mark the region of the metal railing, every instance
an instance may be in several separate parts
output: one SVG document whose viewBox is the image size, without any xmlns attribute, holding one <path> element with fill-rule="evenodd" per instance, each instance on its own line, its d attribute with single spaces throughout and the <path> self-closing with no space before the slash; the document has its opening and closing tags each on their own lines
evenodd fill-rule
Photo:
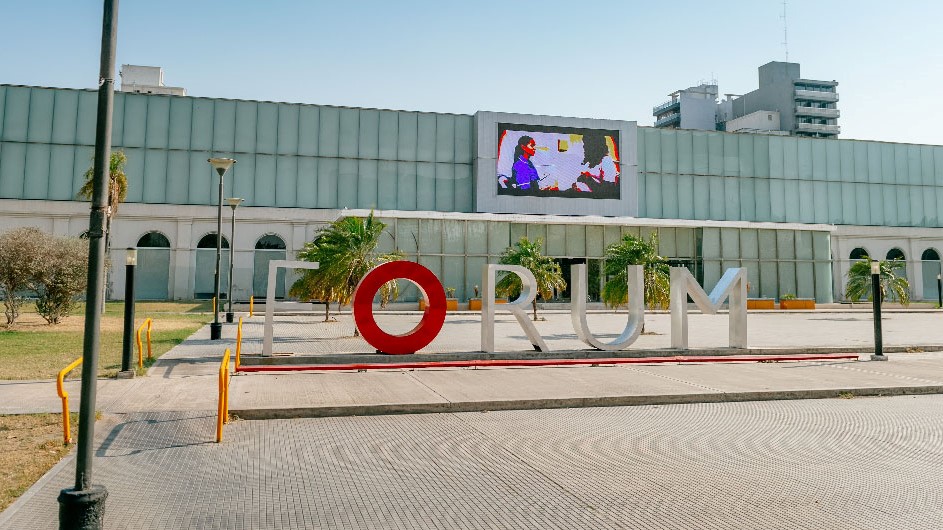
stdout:
<svg viewBox="0 0 943 530">
<path fill-rule="evenodd" d="M 657 127 L 676 121 L 680 122 L 680 113 L 674 113 L 656 121 L 654 126 Z"/>
<path fill-rule="evenodd" d="M 235 368 L 238 371 L 240 364 L 242 333 L 243 317 L 239 317 L 237 329 L 236 345 Z"/>
<path fill-rule="evenodd" d="M 674 100 L 670 100 L 657 106 L 653 108 L 653 114 L 656 115 L 671 107 L 671 106 L 681 104 L 679 99 Z"/>
<path fill-rule="evenodd" d="M 151 340 L 152 322 L 152 318 L 146 318 L 144 322 L 138 327 L 136 334 L 136 341 L 138 353 L 139 368 L 143 369 L 143 350 L 142 333 L 146 325 L 147 358 L 149 360 L 153 360 L 152 351 L 152 344 Z"/>
<path fill-rule="evenodd" d="M 58 373 L 57 380 L 57 392 L 62 401 L 63 425 L 64 444 L 69 445 L 72 441 L 70 430 L 70 419 L 68 399 L 68 395 L 63 386 L 65 376 L 83 362 L 83 358 L 80 357 L 74 361 Z"/>
<path fill-rule="evenodd" d="M 229 376 L 229 366 L 231 354 L 231 350 L 227 348 L 224 354 L 219 368 L 218 387 L 218 414 L 216 436 L 216 442 L 220 443 L 222 440 L 224 424 L 229 422 L 228 414 L 229 406 L 228 408 Z"/>
</svg>

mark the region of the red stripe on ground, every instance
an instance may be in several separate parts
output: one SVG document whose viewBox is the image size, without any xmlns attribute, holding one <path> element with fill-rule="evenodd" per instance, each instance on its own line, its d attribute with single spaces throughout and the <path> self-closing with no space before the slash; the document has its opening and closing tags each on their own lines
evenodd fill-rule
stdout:
<svg viewBox="0 0 943 530">
<path fill-rule="evenodd" d="M 447 368 L 488 367 L 524 367 L 623 364 L 691 363 L 740 362 L 766 362 L 832 360 L 859 359 L 859 354 L 797 354 L 793 355 L 737 355 L 715 356 L 682 356 L 631 358 L 546 359 L 533 359 L 511 360 L 502 359 L 418 362 L 335 364 L 312 365 L 243 365 L 237 368 L 237 372 L 336 371 Z"/>
</svg>

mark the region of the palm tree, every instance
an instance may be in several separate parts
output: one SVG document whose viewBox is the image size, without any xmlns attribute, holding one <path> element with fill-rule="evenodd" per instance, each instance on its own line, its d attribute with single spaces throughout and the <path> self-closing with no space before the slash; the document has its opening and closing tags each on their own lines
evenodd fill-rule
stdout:
<svg viewBox="0 0 943 530">
<path fill-rule="evenodd" d="M 124 167 L 127 161 L 125 154 L 121 151 L 113 151 L 110 156 L 108 174 L 107 206 L 104 231 L 105 241 L 105 274 L 107 278 L 110 262 L 109 258 L 111 239 L 111 228 L 113 220 L 117 213 L 119 205 L 126 199 L 128 184 Z M 84 174 L 85 181 L 77 194 L 77 198 L 92 201 L 94 192 L 94 162 Z M 103 300 L 107 299 L 109 285 L 107 279 L 102 284 Z M 88 239 L 88 229 L 79 236 L 84 239 Z M 102 308 L 102 314 L 104 314 L 105 306 L 103 303 Z"/>
<path fill-rule="evenodd" d="M 515 247 L 508 247 L 503 253 L 500 259 L 500 264 L 523 266 L 533 274 L 536 280 L 538 293 L 544 300 L 548 300 L 552 297 L 554 289 L 565 289 L 566 285 L 560 265 L 553 259 L 542 254 L 542 240 L 531 241 L 523 236 L 517 243 Z M 521 279 L 517 274 L 505 273 L 495 286 L 496 292 L 503 296 L 517 297 L 520 293 L 522 288 Z M 538 320 L 536 297 L 532 302 L 534 322 Z"/>
<path fill-rule="evenodd" d="M 110 228 L 113 219 L 116 215 L 120 204 L 126 199 L 128 184 L 124 168 L 127 161 L 125 154 L 121 151 L 113 151 L 110 156 L 109 169 L 108 207 L 106 211 L 105 243 L 106 251 L 110 248 Z M 94 165 L 84 173 L 85 182 L 77 193 L 77 198 L 92 201 L 94 183 L 93 179 Z"/>
<path fill-rule="evenodd" d="M 897 299 L 902 305 L 906 306 L 910 304 L 909 289 L 909 283 L 905 277 L 898 275 L 897 271 L 906 268 L 906 263 L 900 259 L 884 260 L 879 262 L 880 271 L 879 278 L 881 293 L 881 300 L 886 300 L 889 291 L 893 299 Z M 871 259 L 865 255 L 851 266 L 847 274 L 848 279 L 845 289 L 846 297 L 853 302 L 866 297 L 867 301 L 872 301 L 871 278 Z"/>
<path fill-rule="evenodd" d="M 375 218 L 372 211 L 367 218 L 349 217 L 341 218 L 319 232 L 314 241 L 307 243 L 299 254 L 299 259 L 319 263 L 319 268 L 313 270 L 305 269 L 301 277 L 290 288 L 289 294 L 305 301 L 319 300 L 325 302 L 325 322 L 330 321 L 329 304 L 336 301 L 339 306 L 350 302 L 357 284 L 375 266 L 390 261 L 401 260 L 404 256 L 398 251 L 385 254 L 376 254 L 375 250 L 386 225 Z M 380 291 L 382 306 L 398 297 L 398 283 L 394 280 L 384 285 Z"/>
<path fill-rule="evenodd" d="M 664 309 L 668 307 L 670 300 L 670 272 L 666 258 L 657 254 L 658 242 L 657 233 L 652 233 L 648 242 L 639 237 L 628 234 L 624 235 L 620 243 L 608 245 L 605 252 L 605 273 L 608 278 L 601 295 L 603 302 L 610 307 L 619 307 L 628 304 L 627 265 L 643 265 L 644 296 L 646 306 Z"/>
</svg>

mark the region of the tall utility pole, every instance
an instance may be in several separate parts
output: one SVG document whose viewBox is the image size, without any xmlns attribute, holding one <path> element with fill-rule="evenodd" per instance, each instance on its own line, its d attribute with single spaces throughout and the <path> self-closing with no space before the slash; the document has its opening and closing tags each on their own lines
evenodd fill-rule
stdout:
<svg viewBox="0 0 943 530">
<path fill-rule="evenodd" d="M 83 347 L 83 361 L 78 442 L 76 457 L 76 477 L 74 488 L 61 490 L 59 498 L 59 530 L 95 530 L 102 529 L 105 503 L 108 493 L 104 486 L 92 484 L 92 473 L 97 372 L 99 363 L 101 312 L 104 302 L 103 290 L 104 282 L 106 211 L 108 207 L 108 185 L 110 161 L 117 24 L 118 0 L 104 0 L 95 149 L 93 172 L 93 194 L 90 213 L 88 279 L 86 294 L 85 323 Z"/>
<path fill-rule="evenodd" d="M 788 41 L 787 11 L 787 4 L 786 0 L 783 0 L 782 4 L 783 6 L 783 11 L 781 17 L 783 21 L 783 35 L 784 35 L 782 44 L 783 44 L 785 52 L 785 62 L 789 62 Z"/>
</svg>

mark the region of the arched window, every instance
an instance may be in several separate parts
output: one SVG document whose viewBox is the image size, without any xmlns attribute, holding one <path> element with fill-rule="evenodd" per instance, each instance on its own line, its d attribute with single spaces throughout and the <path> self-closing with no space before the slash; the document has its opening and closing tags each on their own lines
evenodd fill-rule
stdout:
<svg viewBox="0 0 943 530">
<path fill-rule="evenodd" d="M 887 252 L 886 260 L 905 260 L 905 254 L 900 248 L 894 248 Z"/>
<path fill-rule="evenodd" d="M 196 247 L 202 249 L 206 248 L 210 248 L 215 249 L 217 246 L 217 237 L 215 233 L 211 233 L 202 237 L 198 243 Z M 228 240 L 223 236 L 221 244 L 221 248 L 228 249 L 229 245 Z"/>
<path fill-rule="evenodd" d="M 858 260 L 866 258 L 870 255 L 868 253 L 864 248 L 858 247 L 853 250 L 850 254 L 850 260 Z"/>
<path fill-rule="evenodd" d="M 286 246 L 282 238 L 274 234 L 267 234 L 258 239 L 255 245 L 253 283 L 253 293 L 258 298 L 264 298 L 267 294 L 269 262 L 273 260 L 286 260 Z M 285 268 L 279 268 L 276 274 L 276 282 L 275 297 L 280 299 L 285 297 Z"/>
<path fill-rule="evenodd" d="M 941 267 L 940 256 L 939 252 L 932 248 L 924 250 L 921 256 L 921 269 L 923 289 L 923 300 L 939 300 L 940 294 L 938 291 L 938 282 L 937 278 L 943 270 Z"/>
<path fill-rule="evenodd" d="M 256 250 L 285 250 L 286 246 L 283 240 L 277 235 L 270 234 L 264 236 L 257 241 L 255 247 Z"/>
<path fill-rule="evenodd" d="M 167 237 L 159 232 L 153 231 L 145 234 L 139 239 L 136 246 L 140 248 L 170 248 L 170 243 Z"/>
</svg>

